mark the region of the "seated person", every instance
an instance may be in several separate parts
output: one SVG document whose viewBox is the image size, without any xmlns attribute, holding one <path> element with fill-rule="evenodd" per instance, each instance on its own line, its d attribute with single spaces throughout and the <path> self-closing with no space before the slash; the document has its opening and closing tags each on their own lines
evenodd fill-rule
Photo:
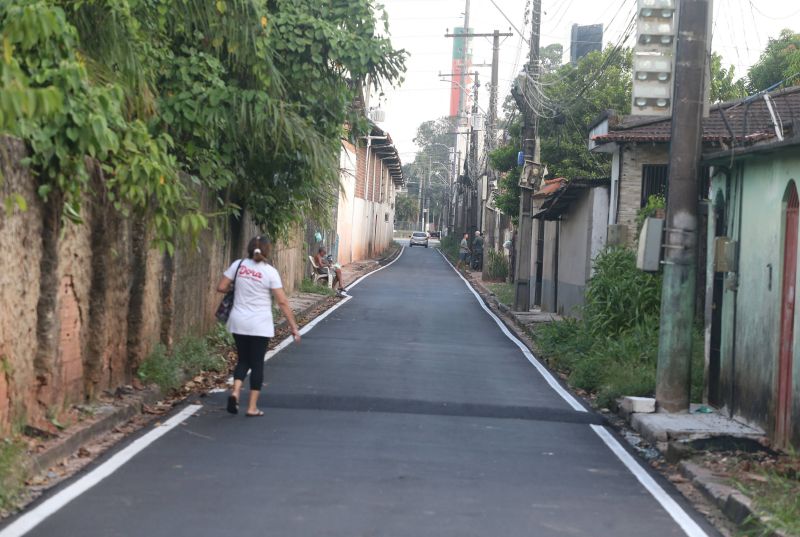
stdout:
<svg viewBox="0 0 800 537">
<path fill-rule="evenodd" d="M 328 274 L 333 270 L 335 274 L 335 278 L 332 285 L 337 286 L 337 296 L 347 296 L 344 287 L 342 273 L 339 264 L 334 264 L 327 259 L 325 247 L 320 247 L 317 253 L 314 257 L 314 261 L 318 268 L 317 269 L 320 274 Z"/>
</svg>

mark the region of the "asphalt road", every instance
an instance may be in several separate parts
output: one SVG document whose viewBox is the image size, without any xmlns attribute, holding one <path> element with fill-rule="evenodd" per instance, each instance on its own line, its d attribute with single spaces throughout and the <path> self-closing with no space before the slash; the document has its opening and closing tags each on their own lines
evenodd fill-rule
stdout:
<svg viewBox="0 0 800 537">
<path fill-rule="evenodd" d="M 249 419 L 224 412 L 225 393 L 202 398 L 203 408 L 136 454 L 96 485 L 81 493 L 81 475 L 42 501 L 27 515 L 34 528 L 26 535 L 99 537 L 132 536 L 422 537 L 427 536 L 636 536 L 717 535 L 665 481 L 633 463 L 645 480 L 654 480 L 658 502 L 630 470 L 604 441 L 600 418 L 591 412 L 579 412 L 558 394 L 480 305 L 478 300 L 434 248 L 406 249 L 397 262 L 367 278 L 351 291 L 352 298 L 315 326 L 298 345 L 290 345 L 267 363 L 263 418 Z M 97 462 L 95 472 L 103 471 L 103 461 Z M 0 537 L 13 535 L 7 527 Z"/>
</svg>

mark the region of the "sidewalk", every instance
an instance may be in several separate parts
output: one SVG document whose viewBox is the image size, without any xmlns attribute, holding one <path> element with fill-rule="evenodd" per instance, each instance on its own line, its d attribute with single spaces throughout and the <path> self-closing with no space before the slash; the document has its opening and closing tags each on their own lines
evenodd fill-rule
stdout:
<svg viewBox="0 0 800 537">
<path fill-rule="evenodd" d="M 557 314 L 549 312 L 543 312 L 537 307 L 525 312 L 517 312 L 512 309 L 513 305 L 504 303 L 490 287 L 499 284 L 503 284 L 509 286 L 513 298 L 513 284 L 509 284 L 504 282 L 488 281 L 483 280 L 481 272 L 469 270 L 466 274 L 467 279 L 478 291 L 487 300 L 499 310 L 513 319 L 518 326 L 523 329 L 531 329 L 537 324 L 563 320 L 562 317 Z"/>
</svg>

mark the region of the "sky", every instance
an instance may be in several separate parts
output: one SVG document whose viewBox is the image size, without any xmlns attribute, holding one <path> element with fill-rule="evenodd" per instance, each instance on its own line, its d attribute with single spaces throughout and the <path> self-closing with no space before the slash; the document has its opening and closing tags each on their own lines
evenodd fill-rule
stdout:
<svg viewBox="0 0 800 537">
<path fill-rule="evenodd" d="M 439 78 L 438 73 L 451 73 L 452 39 L 443 37 L 445 33 L 463 25 L 464 0 L 382 0 L 389 18 L 391 39 L 395 48 L 406 50 L 409 54 L 404 82 L 398 88 L 384 87 L 380 106 L 386 111 L 386 121 L 380 125 L 390 133 L 404 163 L 412 160 L 417 149 L 413 140 L 418 125 L 425 121 L 448 115 L 450 83 Z M 714 0 L 712 49 L 723 56 L 723 66 L 734 65 L 737 77 L 744 75 L 749 67 L 757 61 L 769 38 L 777 36 L 784 27 L 800 32 L 800 5 L 790 0 Z M 572 24 L 604 24 L 604 46 L 618 43 L 626 26 L 635 12 L 636 0 L 542 0 L 541 46 L 561 42 L 565 51 L 565 61 L 569 60 L 570 31 Z M 470 0 L 470 25 L 476 33 L 490 33 L 495 29 L 515 34 L 502 42 L 500 53 L 500 104 L 509 92 L 511 83 L 526 61 L 528 47 L 503 16 L 503 12 L 528 39 L 530 32 L 530 21 L 526 26 L 524 16 L 529 0 L 493 0 Z M 472 42 L 474 64 L 490 63 L 492 52 L 491 38 L 475 38 Z M 477 67 L 482 85 L 490 80 L 491 68 Z M 488 91 L 480 91 L 480 107 L 488 110 Z M 633 34 L 626 43 L 631 46 L 636 38 Z"/>
</svg>

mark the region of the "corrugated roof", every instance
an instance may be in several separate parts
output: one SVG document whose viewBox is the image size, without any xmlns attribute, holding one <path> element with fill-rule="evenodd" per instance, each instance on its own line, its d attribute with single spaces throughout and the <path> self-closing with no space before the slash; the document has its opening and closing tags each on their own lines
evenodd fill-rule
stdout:
<svg viewBox="0 0 800 537">
<path fill-rule="evenodd" d="M 775 126 L 763 94 L 740 100 L 717 104 L 711 107 L 709 116 L 703 120 L 703 141 L 710 144 L 727 145 L 733 143 L 746 145 L 776 137 Z M 613 142 L 647 142 L 658 143 L 669 142 L 671 137 L 671 118 L 643 118 L 639 116 L 627 116 L 616 124 L 611 123 L 607 134 L 596 135 L 591 139 L 598 144 Z M 768 93 L 777 119 L 786 134 L 791 135 L 800 131 L 800 85 Z"/>
<path fill-rule="evenodd" d="M 534 195 L 534 198 L 544 199 L 539 208 L 540 210 L 532 217 L 537 219 L 552 220 L 558 219 L 561 215 L 568 211 L 571 204 L 585 190 L 591 188 L 608 186 L 610 183 L 610 179 L 578 178 L 570 180 L 562 178 L 550 180 L 550 184 L 548 184 Z"/>
<path fill-rule="evenodd" d="M 371 131 L 371 136 L 387 137 L 385 140 L 374 140 L 371 146 L 372 150 L 379 156 L 388 170 L 395 184 L 401 186 L 404 182 L 404 178 L 402 170 L 402 163 L 396 148 L 389 133 L 377 126 L 374 122 L 370 121 Z"/>
</svg>

